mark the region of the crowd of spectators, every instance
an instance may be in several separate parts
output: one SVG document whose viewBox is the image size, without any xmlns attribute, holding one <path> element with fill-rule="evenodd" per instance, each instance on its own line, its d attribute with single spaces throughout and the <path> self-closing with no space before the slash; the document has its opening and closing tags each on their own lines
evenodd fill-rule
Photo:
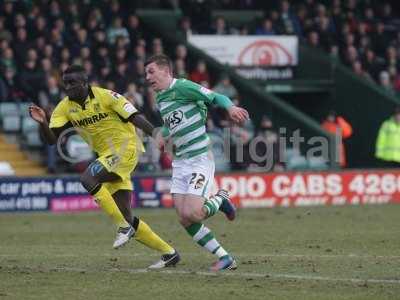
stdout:
<svg viewBox="0 0 400 300">
<path fill-rule="evenodd" d="M 183 44 L 167 50 L 162 39 L 148 35 L 135 11 L 137 7 L 181 8 L 184 16 L 179 23 L 180 30 L 187 35 L 192 33 L 277 35 L 284 34 L 296 35 L 310 46 L 323 49 L 353 69 L 355 73 L 367 79 L 376 81 L 391 93 L 400 92 L 400 63 L 399 56 L 400 34 L 398 29 L 400 22 L 390 3 L 381 3 L 373 1 L 340 0 L 326 1 L 309 0 L 297 1 L 260 1 L 252 0 L 196 1 L 133 1 L 93 1 L 59 1 L 55 0 L 25 1 L 4 1 L 0 5 L 0 101 L 29 101 L 40 105 L 50 113 L 59 100 L 64 96 L 60 80 L 60 72 L 73 63 L 81 64 L 88 73 L 91 84 L 114 90 L 126 96 L 157 125 L 161 124 L 155 105 L 154 94 L 146 88 L 144 74 L 144 62 L 149 55 L 164 53 L 169 54 L 173 60 L 176 77 L 187 78 L 224 94 L 238 102 L 241 96 L 224 73 L 219 77 L 211 76 L 204 61 L 189 61 L 187 49 Z M 266 116 L 260 124 L 249 124 L 239 129 L 216 116 L 220 112 L 212 110 L 208 125 L 217 136 L 223 128 L 230 127 L 244 145 L 251 137 L 263 135 L 267 131 L 261 127 L 271 121 Z M 257 23 L 233 27 L 221 16 L 211 18 L 214 9 L 263 9 L 265 17 Z M 235 168 L 246 168 L 251 162 L 244 165 L 229 165 Z"/>
<path fill-rule="evenodd" d="M 0 6 L 0 101 L 15 102 L 33 102 L 44 108 L 49 116 L 57 104 L 65 95 L 62 88 L 60 74 L 69 64 L 81 64 L 89 75 L 90 85 L 101 86 L 118 92 L 134 103 L 139 110 L 143 111 L 152 123 L 160 126 L 161 120 L 157 111 L 154 94 L 145 84 L 144 71 L 144 63 L 150 55 L 165 53 L 164 43 L 160 38 L 145 35 L 141 22 L 130 5 L 123 1 L 108 1 L 92 3 L 88 2 L 38 1 L 33 3 L 5 1 Z M 204 61 L 197 61 L 189 68 L 188 53 L 186 46 L 178 45 L 168 53 L 174 61 L 175 77 L 188 78 L 209 88 L 214 87 L 238 102 L 238 94 L 228 77 L 212 78 Z M 142 163 L 139 168 L 146 170 L 156 170 L 170 167 L 170 160 L 151 146 L 141 159 Z M 49 172 L 57 171 L 56 147 L 45 147 Z M 78 141 L 71 141 L 72 149 L 79 149 Z M 214 121 L 221 119 L 213 112 Z M 79 163 L 75 168 L 83 168 Z M 147 143 L 151 143 L 150 139 L 145 139 Z M 228 122 L 224 127 L 231 127 Z M 222 125 L 218 124 L 220 130 Z"/>
<path fill-rule="evenodd" d="M 399 3 L 395 1 L 379 1 L 335 0 L 329 1 L 307 0 L 294 1 L 283 0 L 279 1 L 269 1 L 263 5 L 257 1 L 223 1 L 221 9 L 242 9 L 247 8 L 258 9 L 263 8 L 265 16 L 255 26 L 251 24 L 232 28 L 221 15 L 212 20 L 208 17 L 202 17 L 211 9 L 206 7 L 205 1 L 195 7 L 191 6 L 185 9 L 189 16 L 181 21 L 181 29 L 188 34 L 192 33 L 223 34 L 288 35 L 296 35 L 304 42 L 313 47 L 322 49 L 352 69 L 354 73 L 368 80 L 376 82 L 389 92 L 393 94 L 400 93 L 400 55 L 399 51 L 400 41 L 400 26 Z M 204 21 L 197 20 L 200 14 Z M 203 22 L 207 20 L 211 23 Z"/>
</svg>

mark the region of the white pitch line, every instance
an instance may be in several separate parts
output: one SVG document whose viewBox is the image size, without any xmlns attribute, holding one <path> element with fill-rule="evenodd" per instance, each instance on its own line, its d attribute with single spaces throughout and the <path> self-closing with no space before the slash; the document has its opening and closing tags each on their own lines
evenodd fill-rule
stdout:
<svg viewBox="0 0 400 300">
<path fill-rule="evenodd" d="M 305 254 L 285 254 L 273 253 L 269 254 L 267 253 L 253 254 L 239 253 L 234 255 L 234 256 L 245 257 L 254 257 L 254 256 L 267 258 L 268 257 L 282 257 L 305 258 L 363 258 L 368 259 L 372 258 L 385 259 L 400 259 L 400 256 L 396 255 L 387 255 L 389 256 L 381 255 L 372 255 L 364 254 L 360 255 L 356 254 Z"/>
<path fill-rule="evenodd" d="M 135 253 L 127 254 L 129 253 L 120 254 L 122 253 L 110 254 L 105 254 L 103 253 L 99 254 L 85 253 L 84 255 L 78 254 L 74 254 L 70 253 L 72 254 L 49 254 L 48 257 L 61 258 L 74 258 L 95 257 L 108 257 L 112 258 L 125 257 L 131 257 L 152 256 L 161 256 L 158 254 Z M 30 253 L 28 254 L 0 254 L 0 257 L 8 258 L 16 258 L 20 257 L 25 258 L 39 257 L 43 257 L 43 254 L 37 253 Z"/>
<path fill-rule="evenodd" d="M 174 269 L 156 271 L 143 268 L 133 269 L 116 269 L 118 268 L 93 270 L 83 268 L 67 267 L 57 267 L 53 268 L 40 268 L 41 271 L 60 271 L 86 273 L 93 273 L 98 271 L 102 272 L 129 273 L 133 274 L 150 273 L 172 274 L 183 275 L 213 276 L 231 277 L 252 278 L 279 279 L 311 281 L 345 282 L 368 284 L 400 284 L 400 279 L 381 279 L 369 278 L 365 279 L 355 278 L 339 278 L 323 276 L 312 276 L 305 274 L 291 274 L 269 273 L 242 272 L 238 271 L 227 271 L 215 273 L 215 272 L 181 270 Z M 33 267 L 26 269 L 34 271 Z"/>
<path fill-rule="evenodd" d="M 258 273 L 234 271 L 227 271 L 215 273 L 215 272 L 181 270 L 162 270 L 158 271 L 141 268 L 135 269 L 119 269 L 113 268 L 108 270 L 112 272 L 126 272 L 132 274 L 153 273 L 185 275 L 212 276 L 251 278 L 278 279 L 313 281 L 343 282 L 370 284 L 400 284 L 400 280 L 396 279 L 378 279 L 370 278 L 366 279 L 354 278 L 340 278 L 320 276 L 312 276 L 304 274 L 296 274 L 262 273 Z M 53 270 L 76 272 L 94 272 L 87 269 L 77 268 L 60 267 L 52 269 Z"/>
<path fill-rule="evenodd" d="M 388 255 L 389 256 L 381 255 L 368 255 L 346 254 L 341 255 L 329 254 L 321 254 L 323 255 L 315 254 L 297 254 L 261 253 L 257 254 L 253 253 L 234 253 L 234 257 L 241 257 L 252 258 L 256 257 L 267 258 L 281 258 L 279 257 L 288 258 L 310 258 L 308 259 L 317 258 L 325 258 L 332 259 L 337 258 L 372 259 L 400 259 L 400 256 Z M 60 258 L 81 257 L 79 258 L 88 257 L 137 257 L 146 256 L 157 257 L 161 255 L 157 253 L 145 253 L 147 252 L 137 253 L 138 252 L 131 253 L 127 252 L 123 253 L 119 252 L 115 252 L 114 254 L 108 253 L 101 253 L 97 254 L 91 253 L 80 254 L 70 253 L 66 254 L 55 253 L 48 256 L 53 257 Z M 0 254 L 0 257 L 9 257 L 13 258 L 24 257 L 43 257 L 43 254 L 39 253 L 25 253 L 23 254 Z M 201 251 L 200 253 L 192 252 L 183 252 L 185 253 L 180 253 L 182 257 L 195 257 L 200 256 Z"/>
</svg>

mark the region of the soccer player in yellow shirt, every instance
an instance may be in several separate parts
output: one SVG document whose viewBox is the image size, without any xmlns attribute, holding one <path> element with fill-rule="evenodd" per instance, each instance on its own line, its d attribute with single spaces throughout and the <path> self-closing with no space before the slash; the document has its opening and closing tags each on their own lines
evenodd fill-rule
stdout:
<svg viewBox="0 0 400 300">
<path fill-rule="evenodd" d="M 132 191 L 131 172 L 136 168 L 139 153 L 144 149 L 135 132 L 135 126 L 143 130 L 147 134 L 151 136 L 154 128 L 136 109 L 129 101 L 116 92 L 98 87 L 88 85 L 88 77 L 84 69 L 78 65 L 72 65 L 64 71 L 62 78 L 67 96 L 58 103 L 51 116 L 49 125 L 44 110 L 35 105 L 29 107 L 30 116 L 40 124 L 41 130 L 48 144 L 55 144 L 62 133 L 73 126 L 80 135 L 92 148 L 97 153 L 98 158 L 88 166 L 81 176 L 81 183 L 90 194 L 94 197 L 101 208 L 113 221 L 119 227 L 113 248 L 117 249 L 126 244 L 132 237 L 150 248 L 162 252 L 161 259 L 149 267 L 155 269 L 172 266 L 178 263 L 180 258 L 176 250 L 164 241 L 142 220 L 132 215 L 131 211 L 130 202 Z"/>
</svg>

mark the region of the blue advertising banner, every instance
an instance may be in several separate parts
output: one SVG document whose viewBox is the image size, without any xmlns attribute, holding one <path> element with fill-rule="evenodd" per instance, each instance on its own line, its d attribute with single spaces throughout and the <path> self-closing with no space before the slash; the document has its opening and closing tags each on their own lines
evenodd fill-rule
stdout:
<svg viewBox="0 0 400 300">
<path fill-rule="evenodd" d="M 4 177 L 0 179 L 0 212 L 25 211 L 40 211 L 67 212 L 97 210 L 98 206 L 93 199 L 86 191 L 81 184 L 78 176 L 68 176 L 70 177 L 50 178 L 52 177 L 30 178 Z M 166 177 L 136 177 L 132 179 L 134 188 L 134 192 L 132 196 L 132 207 L 172 207 L 172 200 L 169 194 L 170 184 L 170 178 Z"/>
<path fill-rule="evenodd" d="M 0 211 L 43 211 L 51 209 L 51 200 L 56 199 L 73 196 L 87 196 L 86 192 L 80 183 L 78 177 L 56 178 L 48 178 L 44 177 L 40 178 L 26 178 L 9 177 L 0 179 Z"/>
</svg>

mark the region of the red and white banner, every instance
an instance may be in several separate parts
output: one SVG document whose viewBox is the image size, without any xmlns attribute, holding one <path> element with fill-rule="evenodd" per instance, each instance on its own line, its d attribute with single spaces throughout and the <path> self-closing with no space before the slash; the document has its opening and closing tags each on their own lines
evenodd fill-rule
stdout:
<svg viewBox="0 0 400 300">
<path fill-rule="evenodd" d="M 299 173 L 251 174 L 217 175 L 214 190 L 221 188 L 228 190 L 234 203 L 241 207 L 289 207 L 323 205 L 343 205 L 348 204 L 352 205 L 371 204 L 400 203 L 400 171 L 389 170 L 391 171 L 376 170 L 378 171 L 346 171 L 334 173 Z"/>
<path fill-rule="evenodd" d="M 293 207 L 323 205 L 352 205 L 400 203 L 400 170 L 375 170 L 334 172 L 270 173 L 244 173 L 220 174 L 216 176 L 213 193 L 222 188 L 228 190 L 233 201 L 238 207 Z M 0 211 L 36 211 L 73 212 L 98 210 L 98 206 L 90 195 L 84 190 L 77 176 L 72 177 L 58 178 L 41 177 L 29 178 L 8 177 L 0 179 Z M 173 202 L 170 192 L 171 176 L 146 176 L 133 178 L 134 191 L 132 201 L 134 207 L 173 207 Z"/>
<path fill-rule="evenodd" d="M 194 46 L 201 49 L 221 63 L 236 66 L 280 67 L 285 66 L 294 66 L 298 64 L 298 40 L 296 36 L 246 36 L 224 35 L 193 35 L 188 37 L 188 41 Z"/>
</svg>

